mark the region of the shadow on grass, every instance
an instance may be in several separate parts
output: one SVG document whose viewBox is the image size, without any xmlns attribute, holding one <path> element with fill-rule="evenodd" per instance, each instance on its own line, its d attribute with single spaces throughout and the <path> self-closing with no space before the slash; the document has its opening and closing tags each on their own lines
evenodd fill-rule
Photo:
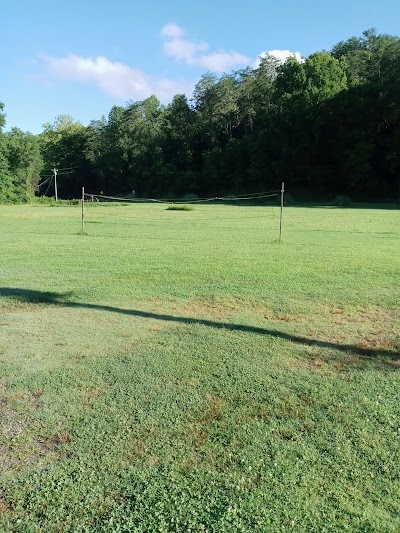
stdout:
<svg viewBox="0 0 400 533">
<path fill-rule="evenodd" d="M 353 202 L 347 206 L 336 206 L 331 203 L 327 202 L 296 202 L 293 204 L 285 207 L 304 208 L 318 208 L 322 209 L 343 210 L 361 210 L 365 209 L 388 210 L 400 210 L 400 202 L 376 203 L 361 203 Z"/>
<path fill-rule="evenodd" d="M 217 322 L 209 320 L 161 314 L 132 309 L 124 309 L 112 306 L 67 301 L 72 295 L 72 293 L 61 293 L 30 290 L 15 288 L 0 288 L 0 296 L 16 300 L 22 302 L 35 304 L 46 303 L 50 305 L 56 305 L 64 307 L 93 309 L 122 314 L 170 322 L 174 322 L 186 324 L 199 324 L 213 328 L 252 333 L 283 339 L 294 343 L 332 349 L 350 353 L 356 355 L 373 358 L 379 356 L 395 360 L 400 360 L 400 353 L 390 350 L 360 348 L 354 345 L 348 344 L 341 344 L 328 341 L 324 341 L 293 335 L 285 332 L 272 329 L 268 329 L 252 326 L 222 322 Z"/>
</svg>

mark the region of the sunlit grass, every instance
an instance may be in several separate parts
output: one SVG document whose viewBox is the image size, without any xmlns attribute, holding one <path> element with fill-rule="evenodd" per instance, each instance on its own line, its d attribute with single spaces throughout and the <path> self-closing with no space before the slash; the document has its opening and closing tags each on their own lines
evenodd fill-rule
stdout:
<svg viewBox="0 0 400 533">
<path fill-rule="evenodd" d="M 279 207 L 198 205 L 193 212 L 169 212 L 161 205 L 99 205 L 86 207 L 85 237 L 80 236 L 80 207 L 2 207 L 0 211 L 0 530 L 119 531 L 283 531 L 398 531 L 400 512 L 399 427 L 399 333 L 400 211 L 379 209 L 284 208 L 283 243 L 278 243 Z"/>
</svg>

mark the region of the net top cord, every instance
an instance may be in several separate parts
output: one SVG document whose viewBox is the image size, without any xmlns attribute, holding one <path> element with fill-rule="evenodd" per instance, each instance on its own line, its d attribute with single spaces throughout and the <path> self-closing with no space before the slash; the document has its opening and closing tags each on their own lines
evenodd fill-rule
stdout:
<svg viewBox="0 0 400 533">
<path fill-rule="evenodd" d="M 185 200 L 181 199 L 168 199 L 146 198 L 125 198 L 96 194 L 84 193 L 84 197 L 118 201 L 134 203 L 146 203 L 150 202 L 168 204 L 188 204 L 203 203 L 215 201 L 224 201 L 228 202 L 233 201 L 237 201 L 256 200 L 265 198 L 278 196 L 281 191 L 270 191 L 233 196 L 218 196 L 206 198 L 192 199 Z"/>
</svg>

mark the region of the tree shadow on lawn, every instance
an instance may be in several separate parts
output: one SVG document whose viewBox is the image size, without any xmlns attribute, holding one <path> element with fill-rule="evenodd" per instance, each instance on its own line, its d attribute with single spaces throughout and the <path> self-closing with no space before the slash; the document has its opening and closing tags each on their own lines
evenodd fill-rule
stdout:
<svg viewBox="0 0 400 533">
<path fill-rule="evenodd" d="M 132 309 L 125 309 L 111 306 L 67 301 L 73 293 L 61 293 L 30 290 L 15 288 L 0 288 L 0 297 L 9 298 L 21 302 L 36 304 L 46 303 L 50 305 L 55 305 L 63 307 L 92 309 L 170 322 L 174 322 L 186 324 L 197 324 L 207 326 L 213 328 L 252 333 L 283 339 L 295 343 L 313 347 L 327 348 L 340 351 L 367 358 L 383 357 L 393 361 L 400 360 L 400 353 L 392 350 L 361 348 L 351 344 L 342 344 L 297 336 L 279 330 L 222 322 L 218 322 L 210 320 L 161 314 Z"/>
<path fill-rule="evenodd" d="M 353 202 L 346 206 L 336 206 L 331 203 L 327 202 L 303 202 L 299 201 L 292 205 L 285 206 L 285 207 L 296 208 L 318 208 L 322 209 L 343 210 L 361 210 L 365 209 L 388 210 L 400 210 L 400 202 L 383 202 L 379 203 L 357 202 Z"/>
</svg>

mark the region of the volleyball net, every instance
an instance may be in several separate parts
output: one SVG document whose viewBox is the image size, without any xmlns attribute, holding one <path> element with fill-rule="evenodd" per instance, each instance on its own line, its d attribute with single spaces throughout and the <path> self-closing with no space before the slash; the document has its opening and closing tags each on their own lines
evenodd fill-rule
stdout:
<svg viewBox="0 0 400 533">
<path fill-rule="evenodd" d="M 166 198 L 142 198 L 133 196 L 127 197 L 108 196 L 103 194 L 83 193 L 84 201 L 98 202 L 102 201 L 107 202 L 140 203 L 182 204 L 197 204 L 215 202 L 241 202 L 250 201 L 257 202 L 264 199 L 278 197 L 282 190 L 276 190 L 274 191 L 265 191 L 261 192 L 237 195 L 216 196 L 201 198 L 176 198 L 172 199 Z"/>
</svg>

